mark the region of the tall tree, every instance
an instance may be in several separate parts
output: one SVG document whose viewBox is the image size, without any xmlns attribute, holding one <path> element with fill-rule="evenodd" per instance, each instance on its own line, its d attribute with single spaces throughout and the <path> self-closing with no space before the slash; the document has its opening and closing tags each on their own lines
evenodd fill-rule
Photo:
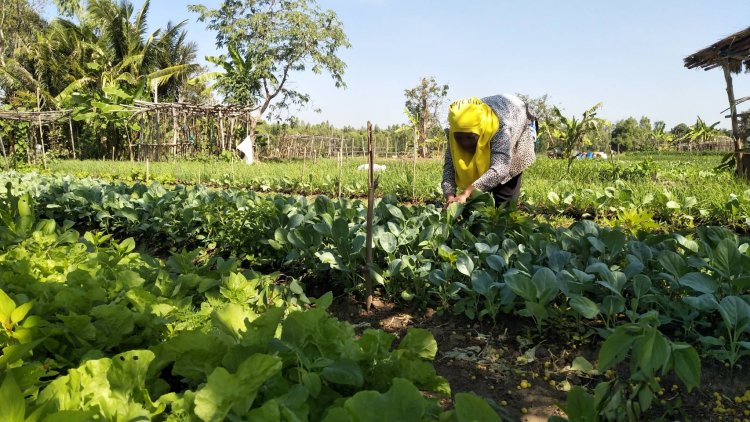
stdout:
<svg viewBox="0 0 750 422">
<path fill-rule="evenodd" d="M 671 134 L 676 138 L 680 138 L 682 137 L 690 131 L 690 127 L 687 124 L 683 123 L 679 123 L 679 124 L 673 127 L 670 131 Z"/>
<path fill-rule="evenodd" d="M 44 3 L 39 0 L 0 0 L 0 103 L 7 103 L 16 91 L 23 90 L 34 92 L 36 88 L 36 80 L 33 73 L 29 71 L 28 66 L 31 59 L 30 48 L 44 30 L 46 23 L 40 15 Z"/>
<path fill-rule="evenodd" d="M 85 5 L 81 3 L 84 0 L 54 0 L 54 3 L 57 7 L 60 14 L 64 16 L 74 16 L 78 15 L 85 9 Z"/>
<path fill-rule="evenodd" d="M 186 93 L 189 89 L 188 82 L 191 76 L 196 74 L 201 69 L 196 63 L 198 47 L 195 42 L 187 41 L 187 32 L 184 28 L 185 21 L 175 25 L 170 21 L 155 43 L 154 71 L 149 74 L 152 81 L 152 85 L 156 85 L 156 98 L 182 102 L 186 100 Z"/>
<path fill-rule="evenodd" d="M 638 150 L 656 150 L 659 146 L 660 140 L 655 132 L 657 128 L 656 122 L 652 127 L 651 119 L 643 115 L 639 121 L 639 123 L 636 144 Z"/>
<path fill-rule="evenodd" d="M 629 118 L 616 122 L 612 131 L 612 148 L 618 152 L 631 150 L 635 149 L 639 133 L 639 125 L 635 118 L 629 116 Z"/>
<path fill-rule="evenodd" d="M 405 90 L 406 101 L 405 103 L 406 111 L 415 128 L 418 148 L 421 148 L 421 154 L 423 158 L 427 155 L 429 134 L 431 129 L 440 127 L 440 112 L 448 93 L 449 85 L 439 85 L 436 81 L 434 77 L 423 77 L 420 82 L 416 87 Z"/>
<path fill-rule="evenodd" d="M 220 48 L 232 48 L 236 53 L 232 53 L 232 63 L 245 65 L 249 70 L 241 72 L 225 72 L 217 78 L 241 85 L 243 81 L 237 78 L 252 78 L 247 95 L 240 104 L 255 108 L 256 112 L 251 119 L 248 135 L 253 142 L 257 123 L 270 108 L 283 109 L 295 104 L 300 105 L 309 102 L 309 96 L 291 87 L 289 83 L 293 73 L 309 70 L 317 74 L 327 72 L 333 77 L 336 87 L 345 87 L 343 76 L 346 65 L 338 55 L 340 49 L 351 47 L 341 23 L 333 10 L 321 10 L 314 0 L 224 0 L 219 8 L 212 9 L 200 4 L 188 6 L 192 11 L 198 13 L 200 21 L 206 22 L 209 29 L 216 31 L 216 45 Z"/>
<path fill-rule="evenodd" d="M 538 125 L 537 136 L 539 151 L 544 151 L 550 148 L 553 142 L 552 133 L 555 128 L 559 128 L 560 123 L 554 111 L 554 107 L 550 104 L 548 94 L 535 98 L 525 94 L 515 93 L 523 102 L 527 104 L 532 111 L 536 115 Z"/>
</svg>

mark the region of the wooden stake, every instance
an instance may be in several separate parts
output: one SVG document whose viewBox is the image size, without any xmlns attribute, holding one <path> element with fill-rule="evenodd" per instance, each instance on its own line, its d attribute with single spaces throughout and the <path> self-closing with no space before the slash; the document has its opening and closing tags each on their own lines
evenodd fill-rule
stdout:
<svg viewBox="0 0 750 422">
<path fill-rule="evenodd" d="M 6 154 L 6 150 L 4 144 L 4 142 L 1 135 L 0 138 L 0 145 L 2 148 L 2 153 L 4 158 L 5 164 L 5 169 L 7 170 L 9 169 L 9 165 L 8 158 Z"/>
<path fill-rule="evenodd" d="M 368 174 L 368 200 L 366 230 L 366 261 L 364 270 L 366 295 L 365 302 L 365 311 L 369 312 L 373 299 L 373 293 L 371 271 L 372 267 L 373 253 L 372 245 L 373 239 L 374 200 L 374 193 L 376 186 L 374 178 L 374 160 L 373 147 L 372 124 L 368 121 L 367 125 L 368 145 L 368 161 L 369 165 Z"/>
<path fill-rule="evenodd" d="M 70 140 L 71 144 L 71 148 L 73 156 L 73 159 L 76 159 L 76 155 L 74 137 L 74 133 L 72 124 L 72 120 L 69 116 L 68 122 L 69 121 Z"/>
<path fill-rule="evenodd" d="M 226 148 L 225 142 L 224 121 L 221 110 L 219 113 L 219 119 L 220 141 L 220 152 L 223 152 Z"/>
<path fill-rule="evenodd" d="M 304 183 L 305 174 L 306 166 L 307 145 L 304 146 L 303 158 L 302 175 L 301 174 L 302 183 Z"/>
<path fill-rule="evenodd" d="M 177 152 L 178 134 L 179 126 L 177 120 L 177 108 L 172 108 L 172 115 L 173 145 L 173 149 L 172 153 L 173 157 L 173 161 L 176 162 L 177 158 Z"/>
<path fill-rule="evenodd" d="M 415 133 L 414 143 L 413 160 L 413 177 L 412 184 L 413 190 L 412 199 L 415 203 L 416 201 L 416 183 L 417 163 L 417 156 L 418 146 L 417 142 L 418 138 L 417 139 L 417 134 Z"/>
<path fill-rule="evenodd" d="M 338 190 L 338 198 L 341 198 L 342 192 L 342 179 L 343 157 L 344 139 L 345 138 L 341 137 L 340 142 L 338 154 L 338 173 L 339 177 Z"/>
<path fill-rule="evenodd" d="M 43 133 L 41 117 L 42 116 L 38 115 L 38 119 L 39 131 L 40 136 L 39 140 L 41 147 L 42 158 L 43 168 L 47 169 L 45 153 L 45 149 L 43 137 Z M 41 105 L 39 88 L 37 88 L 37 112 L 41 111 L 40 108 Z"/>
</svg>

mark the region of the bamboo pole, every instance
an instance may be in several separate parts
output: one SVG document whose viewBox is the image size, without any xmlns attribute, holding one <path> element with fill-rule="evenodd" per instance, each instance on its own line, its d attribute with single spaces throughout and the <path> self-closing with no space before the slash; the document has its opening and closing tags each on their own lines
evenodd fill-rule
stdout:
<svg viewBox="0 0 750 422">
<path fill-rule="evenodd" d="M 172 107 L 172 116 L 173 144 L 172 150 L 173 154 L 173 161 L 177 162 L 176 161 L 177 157 L 177 148 L 178 134 L 179 126 L 177 120 L 177 109 Z"/>
<path fill-rule="evenodd" d="M 343 157 L 344 139 L 345 138 L 341 137 L 340 142 L 338 154 L 338 173 L 339 177 L 338 190 L 338 198 L 341 198 L 342 192 L 342 179 Z"/>
<path fill-rule="evenodd" d="M 0 147 L 2 147 L 2 153 L 4 158 L 5 164 L 5 169 L 8 170 L 10 166 L 9 165 L 8 157 L 7 156 L 5 147 L 3 139 L 1 135 L 0 136 Z"/>
<path fill-rule="evenodd" d="M 70 137 L 71 148 L 73 155 L 73 159 L 76 159 L 76 155 L 74 137 L 74 133 L 72 124 L 72 120 L 69 116 L 68 121 L 69 125 Z"/>
<path fill-rule="evenodd" d="M 126 134 L 126 138 L 128 143 L 128 147 L 129 155 L 131 163 L 134 162 L 133 146 L 130 134 L 130 130 L 127 124 L 125 127 Z"/>
<path fill-rule="evenodd" d="M 373 299 L 372 276 L 371 276 L 373 256 L 373 231 L 374 209 L 374 193 L 376 186 L 376 182 L 374 179 L 374 155 L 373 150 L 374 142 L 372 134 L 372 124 L 368 121 L 367 126 L 368 148 L 368 160 L 369 164 L 368 175 L 368 200 L 366 230 L 366 257 L 365 268 L 363 268 L 365 279 L 366 298 L 365 299 L 365 311 L 369 312 Z"/>
<path fill-rule="evenodd" d="M 156 116 L 155 121 L 155 130 L 156 156 L 156 160 L 160 160 L 161 148 L 162 144 L 161 139 L 162 141 L 160 126 L 160 112 L 157 108 L 155 115 Z"/>
<path fill-rule="evenodd" d="M 302 173 L 301 177 L 302 181 L 303 184 L 304 182 L 306 166 L 307 146 L 306 144 L 304 147 L 303 158 Z"/>
<path fill-rule="evenodd" d="M 41 115 L 37 113 L 38 120 L 40 141 L 42 157 L 43 169 L 47 169 L 44 143 L 43 136 L 43 130 L 42 126 Z M 40 112 L 41 104 L 40 94 L 40 90 L 37 86 L 37 112 Z"/>
<path fill-rule="evenodd" d="M 413 162 L 413 169 L 412 192 L 412 200 L 416 203 L 416 185 L 417 165 L 417 159 L 418 145 L 417 140 L 418 142 L 417 134 L 415 133 L 414 141 Z"/>
<path fill-rule="evenodd" d="M 225 129 L 223 116 L 221 110 L 219 113 L 219 119 L 220 141 L 220 152 L 222 152 L 226 150 L 225 139 Z"/>
</svg>

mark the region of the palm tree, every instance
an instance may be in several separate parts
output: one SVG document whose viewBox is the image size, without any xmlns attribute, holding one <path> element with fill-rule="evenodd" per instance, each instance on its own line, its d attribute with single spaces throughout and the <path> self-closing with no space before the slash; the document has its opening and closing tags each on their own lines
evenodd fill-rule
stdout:
<svg viewBox="0 0 750 422">
<path fill-rule="evenodd" d="M 185 21 L 175 25 L 170 22 L 166 28 L 149 33 L 146 22 L 151 1 L 146 0 L 140 10 L 136 12 L 129 1 L 123 0 L 118 5 L 109 0 L 90 0 L 88 7 L 88 17 L 94 22 L 101 32 L 98 44 L 110 53 L 101 61 L 104 66 L 101 82 L 101 87 L 113 85 L 126 90 L 135 97 L 142 97 L 150 88 L 154 101 L 158 100 L 158 88 L 166 83 L 171 83 L 166 92 L 179 93 L 179 87 L 184 86 L 189 75 L 199 67 L 195 62 L 197 47 L 194 43 L 186 43 Z M 170 99 L 177 99 L 176 95 Z"/>
<path fill-rule="evenodd" d="M 0 60 L 0 90 L 7 95 L 14 90 L 40 94 L 45 108 L 72 108 L 80 120 L 86 120 L 85 130 L 90 133 L 106 134 L 108 149 L 122 137 L 120 132 L 127 116 L 116 112 L 136 99 L 159 99 L 179 100 L 190 76 L 199 69 L 195 62 L 197 47 L 188 41 L 184 23 L 168 24 L 166 28 L 150 32 L 146 23 L 150 4 L 147 0 L 136 10 L 128 0 L 88 0 L 85 12 L 80 13 L 77 0 L 56 0 L 57 5 L 66 5 L 68 14 L 77 14 L 77 22 L 56 18 L 45 27 L 41 34 L 21 52 Z"/>
<path fill-rule="evenodd" d="M 150 79 L 159 86 L 155 98 L 166 98 L 172 101 L 182 102 L 184 91 L 188 84 L 191 75 L 199 71 L 200 67 L 196 62 L 198 47 L 196 43 L 187 41 L 187 32 L 184 28 L 185 21 L 174 25 L 169 21 L 164 32 L 155 44 L 156 50 L 156 71 L 149 74 Z"/>
</svg>

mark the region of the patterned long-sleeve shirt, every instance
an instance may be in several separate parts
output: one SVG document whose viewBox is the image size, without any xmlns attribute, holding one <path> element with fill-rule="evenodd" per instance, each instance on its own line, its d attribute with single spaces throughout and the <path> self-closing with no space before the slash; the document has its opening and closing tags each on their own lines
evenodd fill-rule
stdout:
<svg viewBox="0 0 750 422">
<path fill-rule="evenodd" d="M 496 95 L 480 99 L 496 113 L 500 121 L 500 127 L 490 141 L 490 168 L 473 183 L 474 188 L 487 192 L 501 184 L 505 183 L 522 172 L 535 160 L 534 145 L 536 137 L 535 130 L 529 127 L 532 116 L 527 108 L 526 104 L 517 97 L 512 95 Z M 443 193 L 446 197 L 456 193 L 455 171 L 449 145 L 445 153 L 442 186 Z"/>
</svg>

